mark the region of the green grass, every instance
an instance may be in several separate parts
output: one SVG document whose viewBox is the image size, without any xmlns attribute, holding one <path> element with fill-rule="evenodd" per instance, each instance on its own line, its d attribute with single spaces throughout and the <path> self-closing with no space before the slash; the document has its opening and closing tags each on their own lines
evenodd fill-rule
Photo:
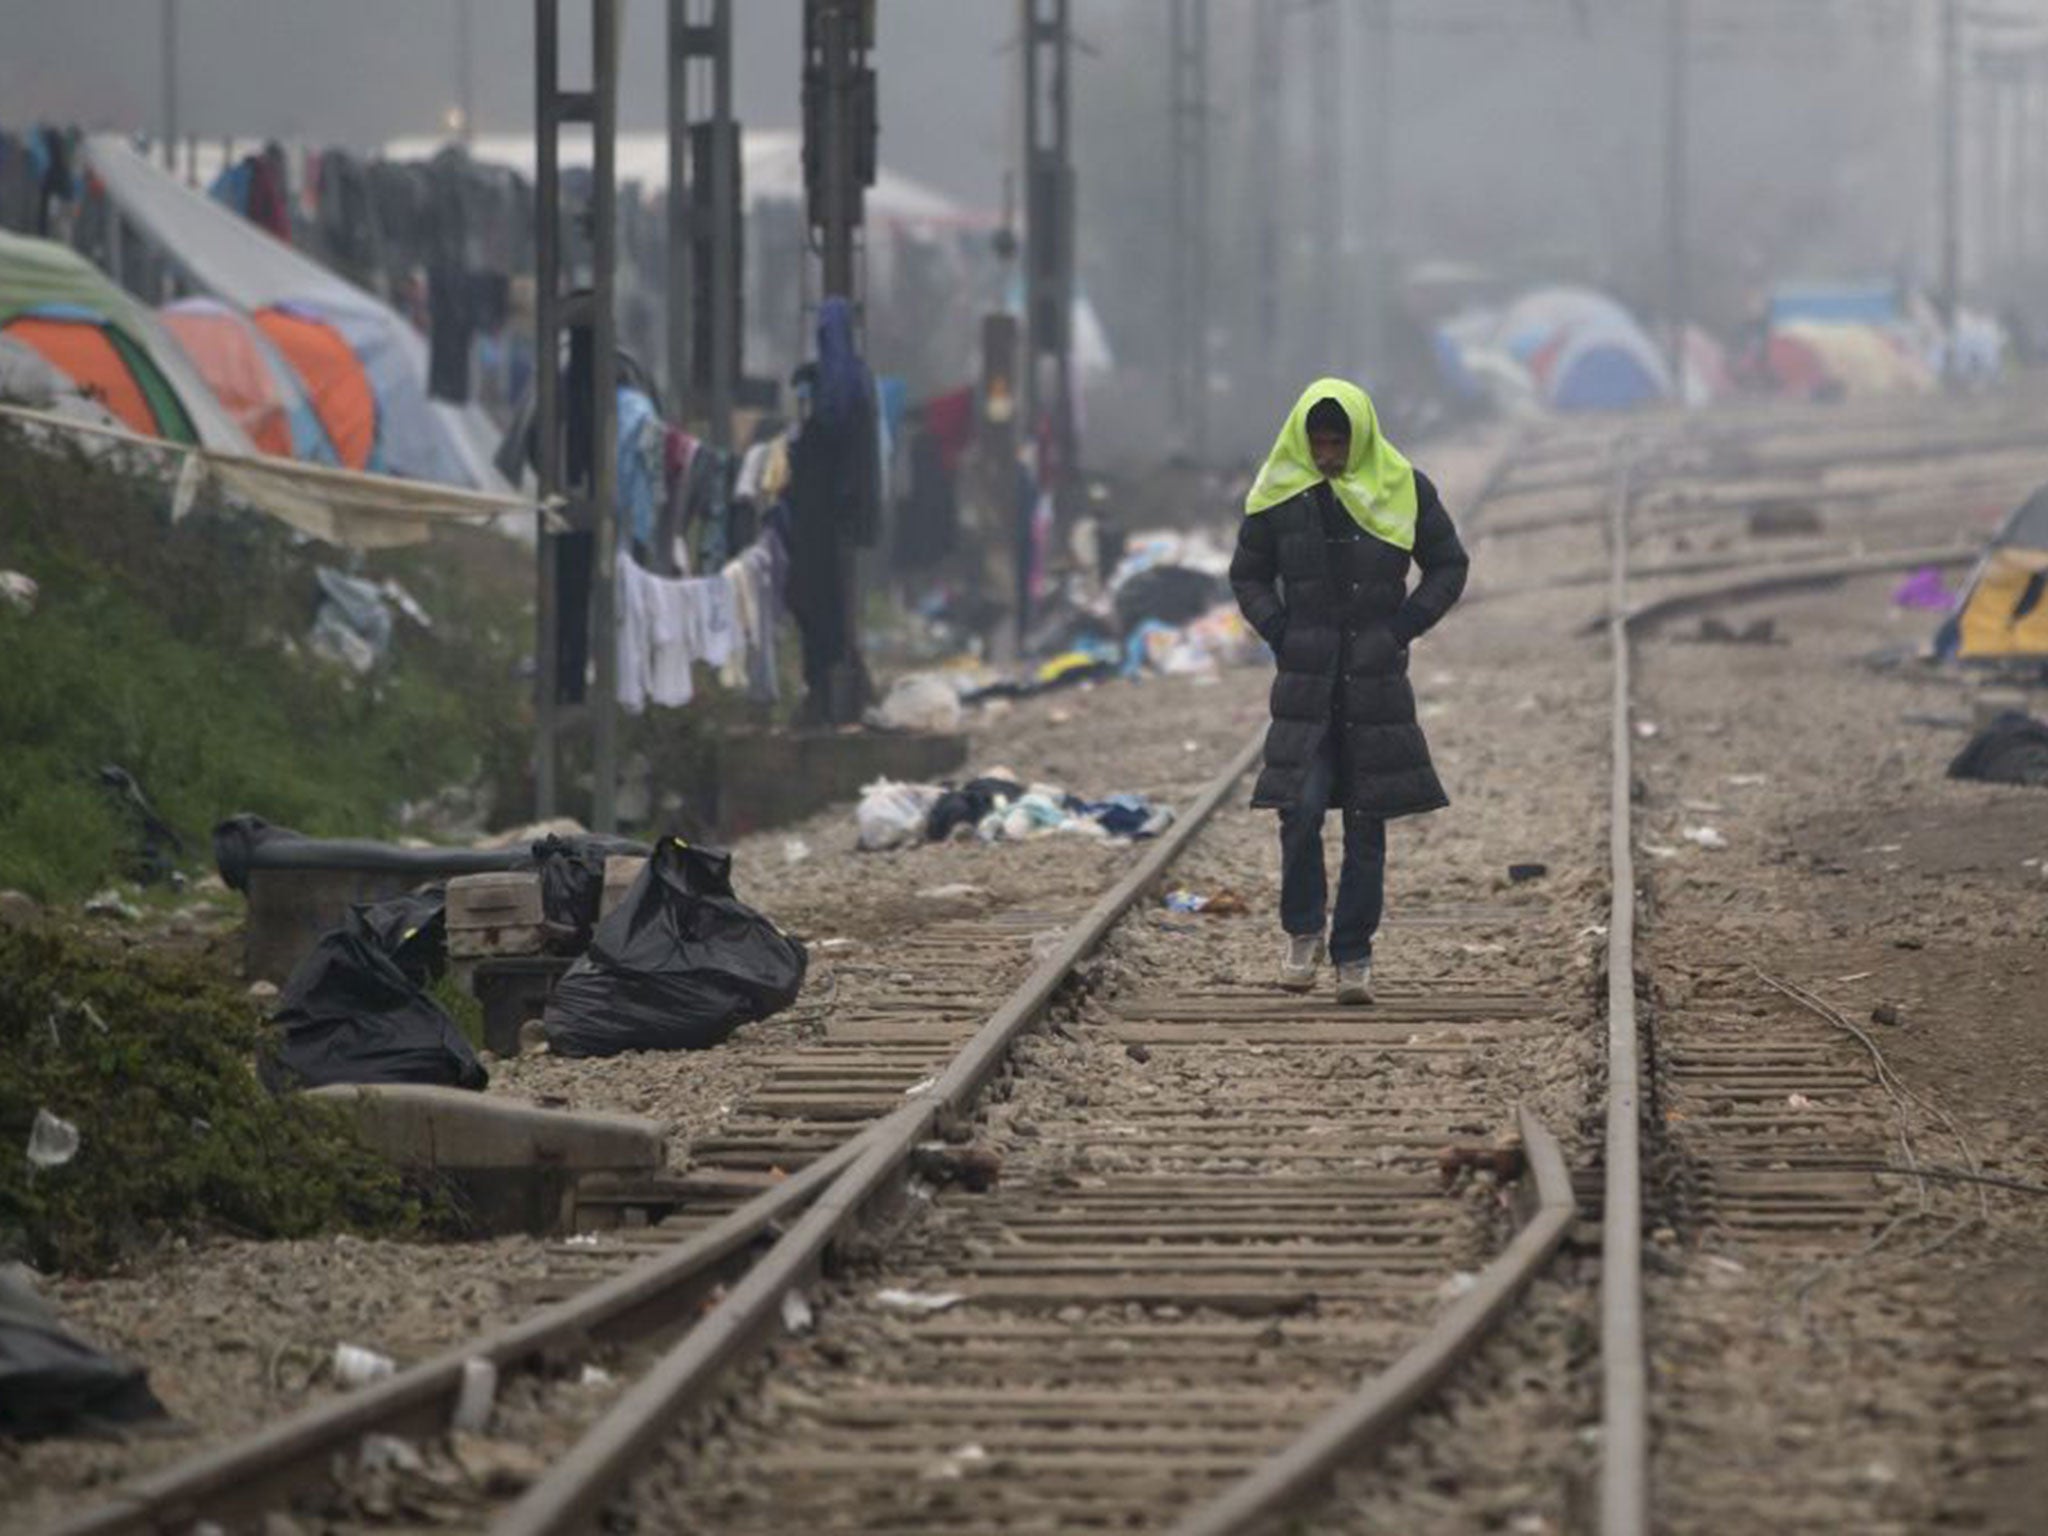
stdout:
<svg viewBox="0 0 2048 1536">
<path fill-rule="evenodd" d="M 315 835 L 385 836 L 395 829 L 398 806 L 453 782 L 491 781 L 519 797 L 529 710 L 511 667 L 525 640 L 523 555 L 492 535 L 370 561 L 370 575 L 397 571 L 438 621 L 424 634 L 399 620 L 392 662 L 363 681 L 303 654 L 300 645 L 317 604 L 313 566 L 346 560 L 339 551 L 295 543 L 286 529 L 253 515 L 196 515 L 173 529 L 163 521 L 164 490 L 64 453 L 40 449 L 0 426 L 0 567 L 27 571 L 42 587 L 32 615 L 0 608 L 0 882 L 47 901 L 81 896 L 121 872 L 135 833 L 92 777 L 102 763 L 126 767 L 186 842 L 189 867 L 209 865 L 208 831 L 222 816 L 246 810 Z"/>
<path fill-rule="evenodd" d="M 359 1147 L 330 1109 L 301 1097 L 274 1098 L 259 1083 L 253 1065 L 266 1033 L 256 1010 L 238 990 L 211 977 L 199 963 L 97 944 L 47 928 L 0 929 L 0 1147 L 0 1257 L 21 1258 L 46 1271 L 95 1272 L 117 1265 L 170 1236 L 222 1231 L 252 1237 L 297 1237 L 344 1227 L 384 1235 L 413 1234 L 445 1213 L 419 1204 L 392 1169 Z M 81 1134 L 77 1156 L 58 1167 L 34 1169 L 23 1155 L 39 1108 L 74 1124 Z"/>
</svg>

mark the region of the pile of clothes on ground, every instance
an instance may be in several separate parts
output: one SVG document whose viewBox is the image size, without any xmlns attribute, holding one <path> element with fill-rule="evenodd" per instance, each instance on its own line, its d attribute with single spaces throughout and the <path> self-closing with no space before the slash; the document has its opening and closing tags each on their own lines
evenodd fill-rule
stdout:
<svg viewBox="0 0 2048 1536">
<path fill-rule="evenodd" d="M 856 812 L 860 849 L 878 851 L 942 841 L 1014 842 L 1055 835 L 1078 835 L 1103 840 L 1136 840 L 1156 836 L 1172 824 L 1174 811 L 1133 793 L 1091 800 L 1050 784 L 1023 782 L 1008 770 L 999 768 L 958 785 L 907 784 L 883 779 L 866 786 Z"/>
</svg>

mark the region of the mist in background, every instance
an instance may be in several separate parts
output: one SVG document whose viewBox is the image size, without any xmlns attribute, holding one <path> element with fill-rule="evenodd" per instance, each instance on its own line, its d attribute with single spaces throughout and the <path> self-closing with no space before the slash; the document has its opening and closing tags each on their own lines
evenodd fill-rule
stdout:
<svg viewBox="0 0 2048 1536">
<path fill-rule="evenodd" d="M 1582 282 L 1609 290 L 1654 325 L 1666 309 L 1665 120 L 1668 74 L 1664 0 L 1392 0 L 1390 32 L 1375 34 L 1369 0 L 1338 0 L 1327 17 L 1309 0 L 1212 0 L 1208 114 L 1211 147 L 1210 302 L 1201 317 L 1210 384 L 1211 447 L 1234 455 L 1260 447 L 1301 375 L 1336 368 L 1378 384 L 1399 370 L 1363 353 L 1370 303 L 1413 345 L 1447 305 L 1540 282 Z M 1939 6 L 1914 0 L 1690 0 L 1688 317 L 1728 333 L 1756 317 L 1772 285 L 1801 278 L 1929 281 L 1935 268 L 1935 35 Z M 457 0 L 180 0 L 180 125 L 188 133 L 374 146 L 392 137 L 442 130 L 459 96 Z M 1100 313 L 1120 370 L 1090 403 L 1090 430 L 1171 440 L 1176 430 L 1162 381 L 1171 333 L 1167 20 L 1165 0 L 1075 0 L 1074 116 L 1078 167 L 1080 286 Z M 879 0 L 881 154 L 887 165 L 992 214 L 1015 159 L 1019 12 L 1014 0 Z M 40 119 L 153 132 L 160 122 L 160 0 L 97 0 L 69 6 L 0 0 L 0 102 L 14 126 Z M 1988 104 L 1966 102 L 1965 284 L 2030 274 L 2048 248 L 2048 198 L 2009 216 L 1999 208 L 2003 171 L 1983 160 Z M 750 128 L 797 128 L 801 8 L 796 0 L 744 0 L 736 6 L 737 113 Z M 470 0 L 476 128 L 531 128 L 532 7 L 523 0 Z M 623 54 L 622 125 L 653 129 L 663 123 L 663 4 L 628 0 Z M 1255 26 L 1264 17 L 1278 57 L 1272 150 L 1260 153 Z M 1363 183 L 1371 133 L 1388 123 L 1386 186 Z M 1470 293 L 1418 291 L 1411 275 L 1462 269 Z M 566 4 L 568 35 L 582 43 L 588 7 Z"/>
</svg>

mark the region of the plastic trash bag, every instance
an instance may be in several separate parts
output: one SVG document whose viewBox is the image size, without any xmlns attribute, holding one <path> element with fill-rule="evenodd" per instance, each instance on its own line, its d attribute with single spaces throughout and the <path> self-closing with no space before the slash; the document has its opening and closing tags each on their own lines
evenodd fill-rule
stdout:
<svg viewBox="0 0 2048 1536">
<path fill-rule="evenodd" d="M 26 1440 L 61 1434 L 101 1431 L 106 1426 L 163 1418 L 166 1412 L 148 1387 L 145 1370 L 108 1357 L 65 1332 L 56 1315 L 23 1279 L 20 1270 L 0 1266 L 0 1438 Z"/>
<path fill-rule="evenodd" d="M 856 814 L 859 848 L 869 851 L 881 851 L 924 841 L 930 814 L 944 792 L 937 787 L 899 783 L 884 779 L 864 786 Z"/>
<path fill-rule="evenodd" d="M 2048 786 L 2048 724 L 2019 711 L 2006 711 L 1981 728 L 1947 768 L 1947 777 L 2022 785 Z"/>
<path fill-rule="evenodd" d="M 598 834 L 580 834 L 567 837 L 550 835 L 532 845 L 530 857 L 522 867 L 538 871 L 541 881 L 543 918 L 548 924 L 571 932 L 559 947 L 560 952 L 579 954 L 587 947 L 601 912 L 606 860 L 612 855 L 645 856 L 650 852 L 644 842 Z"/>
<path fill-rule="evenodd" d="M 550 1050 L 566 1056 L 606 1056 L 632 1050 L 703 1049 L 718 1044 L 741 1025 L 771 1016 L 796 1001 L 807 970 L 805 947 L 732 893 L 730 855 L 667 838 L 658 844 L 641 875 L 619 906 L 597 926 L 587 953 L 560 978 L 542 1019 Z"/>
<path fill-rule="evenodd" d="M 281 1033 L 274 1055 L 262 1063 L 263 1078 L 273 1091 L 338 1083 L 412 1083 L 482 1089 L 489 1079 L 471 1046 L 442 1008 L 424 990 L 445 957 L 445 900 L 440 890 L 369 905 L 352 905 L 341 927 L 327 932 L 291 973 L 272 1016 Z"/>
<path fill-rule="evenodd" d="M 958 692 L 949 682 L 933 673 L 920 673 L 898 679 L 880 704 L 868 712 L 867 723 L 877 729 L 900 732 L 948 733 L 959 730 L 963 711 Z"/>
</svg>

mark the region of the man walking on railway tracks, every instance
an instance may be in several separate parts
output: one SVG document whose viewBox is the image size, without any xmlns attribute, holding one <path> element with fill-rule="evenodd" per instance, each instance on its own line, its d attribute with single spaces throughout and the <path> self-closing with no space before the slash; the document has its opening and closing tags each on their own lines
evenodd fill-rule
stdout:
<svg viewBox="0 0 2048 1536">
<path fill-rule="evenodd" d="M 1440 809 L 1449 803 L 1432 765 L 1407 675 L 1409 646 L 1453 607 L 1465 585 L 1469 560 L 1433 484 L 1381 435 L 1372 401 L 1357 385 L 1328 377 L 1311 384 L 1296 403 L 1248 496 L 1230 576 L 1239 607 L 1277 656 L 1270 725 L 1252 805 L 1279 810 L 1282 857 L 1281 920 L 1287 937 L 1279 984 L 1290 991 L 1308 991 L 1325 954 L 1336 964 L 1338 1003 L 1371 1002 L 1371 962 L 1383 906 L 1387 819 Z M 1322 823 L 1332 808 L 1342 812 L 1344 850 L 1333 918 L 1329 912 Z M 1422 574 L 1412 591 L 1406 582 L 1412 564 Z"/>
</svg>

